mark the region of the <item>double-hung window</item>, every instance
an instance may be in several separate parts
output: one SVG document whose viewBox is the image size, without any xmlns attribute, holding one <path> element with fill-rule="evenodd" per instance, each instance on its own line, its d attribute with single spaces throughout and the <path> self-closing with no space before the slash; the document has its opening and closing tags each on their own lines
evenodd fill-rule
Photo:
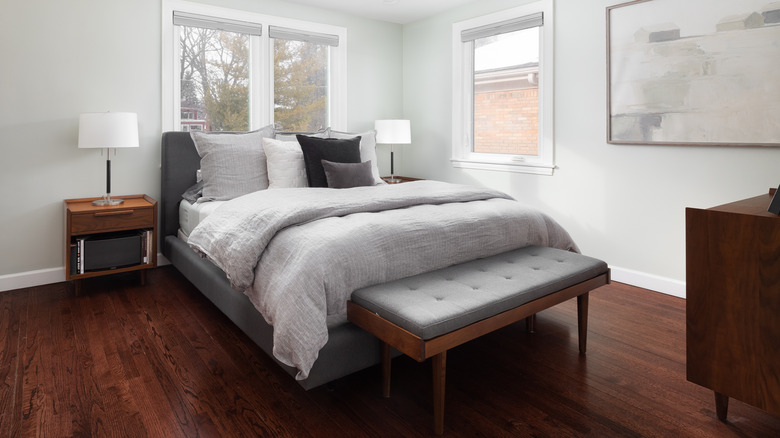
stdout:
<svg viewBox="0 0 780 438">
<path fill-rule="evenodd" d="M 307 32 L 274 26 L 270 26 L 269 34 L 273 41 L 274 71 L 274 120 L 282 124 L 284 129 L 292 131 L 314 131 L 329 126 L 330 103 L 329 56 L 331 48 L 339 45 L 338 36 L 326 34 Z"/>
<path fill-rule="evenodd" d="M 177 0 L 164 0 L 163 8 L 163 130 L 246 131 L 274 123 L 289 131 L 313 131 L 330 126 L 339 129 L 346 129 L 346 28 L 258 14 Z"/>
<path fill-rule="evenodd" d="M 452 162 L 455 167 L 510 171 L 552 175 L 554 167 L 553 140 L 553 0 L 543 0 L 537 2 L 485 16 L 453 24 L 453 71 Z"/>
</svg>

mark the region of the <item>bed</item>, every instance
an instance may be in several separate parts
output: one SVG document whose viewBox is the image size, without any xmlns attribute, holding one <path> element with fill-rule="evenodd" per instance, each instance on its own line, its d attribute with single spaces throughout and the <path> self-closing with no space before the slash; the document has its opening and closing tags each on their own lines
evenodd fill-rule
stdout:
<svg viewBox="0 0 780 438">
<path fill-rule="evenodd" d="M 162 136 L 161 155 L 161 199 L 160 204 L 162 253 L 180 272 L 305 389 L 313 388 L 381 362 L 380 343 L 376 338 L 346 321 L 346 303 L 351 290 L 532 244 L 576 251 L 577 247 L 566 232 L 551 218 L 490 190 L 423 181 L 392 186 L 382 185 L 342 190 L 322 188 L 290 188 L 261 190 L 238 197 L 211 211 L 205 221 L 183 233 L 180 213 L 188 215 L 180 204 L 184 193 L 194 185 L 201 158 L 189 133 L 169 131 Z M 479 212 L 479 216 L 503 216 L 490 209 L 496 207 L 527 211 L 535 218 L 527 236 L 517 238 L 494 231 L 491 224 L 470 217 L 469 208 Z M 328 295 L 325 316 L 294 313 L 288 303 L 276 314 L 262 296 L 278 295 L 295 302 L 320 301 L 319 283 Z M 232 253 L 231 239 L 253 247 L 248 259 L 257 258 L 257 266 L 234 267 L 219 258 L 221 253 Z M 285 217 L 302 216 L 296 223 L 281 222 L 276 233 L 265 233 L 266 214 Z M 238 228 L 255 230 L 236 239 L 231 232 L 223 235 L 219 230 L 231 221 L 242 225 Z M 354 235 L 357 240 L 374 240 L 369 252 L 339 243 Z M 296 335 L 308 350 L 296 350 L 299 346 L 280 346 L 282 337 L 286 343 L 291 334 L 310 329 L 314 332 Z M 245 205 L 273 205 L 273 212 L 244 212 Z M 358 222 L 357 231 L 322 232 L 341 228 L 344 222 Z M 306 269 L 325 256 L 332 256 L 325 268 Z M 296 239 L 317 240 L 317 245 L 296 246 Z M 408 233 L 430 233 L 433 244 Z M 333 233 L 335 241 L 320 244 L 320 236 Z M 286 260 L 302 257 L 300 269 Z M 299 213 L 303 204 L 312 206 L 314 213 L 309 209 Z M 436 251 L 442 257 L 433 257 L 425 251 Z M 370 239 L 360 238 L 360 232 L 366 232 Z M 432 250 L 429 245 L 446 245 Z M 267 320 L 275 321 L 276 329 Z"/>
</svg>

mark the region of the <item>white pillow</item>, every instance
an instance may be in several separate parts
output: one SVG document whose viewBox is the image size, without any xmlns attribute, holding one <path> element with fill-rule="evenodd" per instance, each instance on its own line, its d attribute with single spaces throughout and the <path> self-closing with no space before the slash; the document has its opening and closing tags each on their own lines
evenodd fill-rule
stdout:
<svg viewBox="0 0 780 438">
<path fill-rule="evenodd" d="M 378 167 L 378 163 L 376 151 L 376 130 L 372 130 L 362 133 L 351 133 L 329 130 L 329 137 L 343 139 L 348 138 L 352 138 L 357 136 L 361 136 L 360 145 L 360 161 L 362 162 L 371 161 L 372 173 L 376 184 L 385 184 L 385 182 L 381 179 Z"/>
<path fill-rule="evenodd" d="M 308 187 L 308 183 L 303 154 L 300 146 L 297 140 L 293 141 L 284 141 L 267 138 L 263 138 L 263 146 L 266 153 L 269 185 L 269 189 L 280 188 L 285 188 Z"/>
</svg>

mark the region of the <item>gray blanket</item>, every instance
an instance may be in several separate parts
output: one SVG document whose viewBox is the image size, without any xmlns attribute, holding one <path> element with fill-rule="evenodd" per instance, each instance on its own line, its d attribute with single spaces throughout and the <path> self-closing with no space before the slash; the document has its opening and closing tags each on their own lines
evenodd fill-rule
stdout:
<svg viewBox="0 0 780 438">
<path fill-rule="evenodd" d="M 547 215 L 518 203 L 505 194 L 488 189 L 429 181 L 345 189 L 278 189 L 256 192 L 225 203 L 194 229 L 189 238 L 189 245 L 225 271 L 233 287 L 247 295 L 274 330 L 274 355 L 278 360 L 299 370 L 297 378 L 305 379 L 327 338 L 327 326 L 345 321 L 346 301 L 355 289 L 417 274 L 530 245 L 547 246 L 576 251 L 576 246 L 566 231 Z"/>
</svg>

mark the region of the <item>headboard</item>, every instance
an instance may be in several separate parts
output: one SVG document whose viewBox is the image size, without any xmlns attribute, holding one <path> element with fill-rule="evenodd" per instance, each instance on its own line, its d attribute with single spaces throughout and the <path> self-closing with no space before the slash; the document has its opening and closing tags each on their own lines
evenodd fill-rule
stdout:
<svg viewBox="0 0 780 438">
<path fill-rule="evenodd" d="M 161 147 L 161 194 L 160 205 L 161 227 L 161 242 L 169 235 L 176 235 L 179 227 L 178 208 L 183 193 L 196 182 L 196 172 L 200 167 L 200 159 L 189 132 L 166 132 L 162 134 Z"/>
</svg>

